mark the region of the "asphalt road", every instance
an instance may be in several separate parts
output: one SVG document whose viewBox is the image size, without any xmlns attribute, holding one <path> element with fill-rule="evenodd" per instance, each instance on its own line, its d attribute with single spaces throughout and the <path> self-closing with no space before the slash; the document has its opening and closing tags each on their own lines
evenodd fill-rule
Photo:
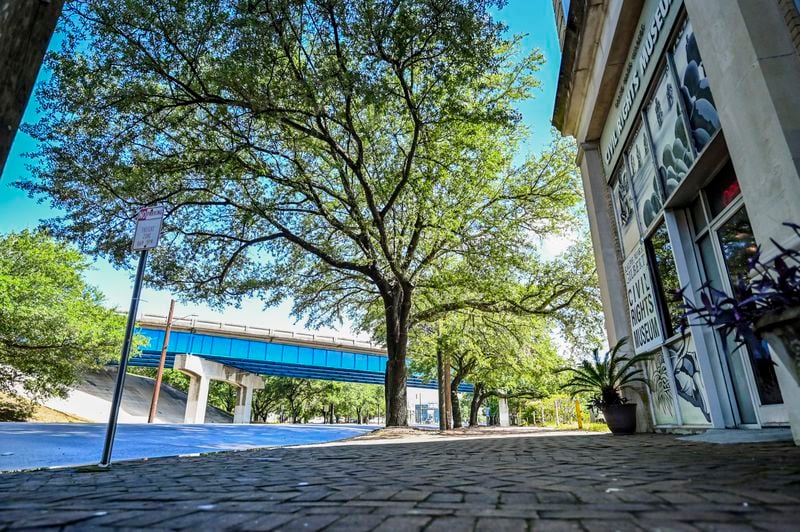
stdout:
<svg viewBox="0 0 800 532">
<path fill-rule="evenodd" d="M 242 425 L 220 424 L 193 425 L 139 424 L 122 424 L 118 426 L 112 456 L 112 461 L 267 447 L 328 442 L 353 437 L 370 431 L 378 427 L 363 425 Z M 88 424 L 0 423 L 0 471 L 7 471 L 36 468 L 96 464 L 101 456 L 105 432 L 105 424 L 94 423 Z"/>
</svg>

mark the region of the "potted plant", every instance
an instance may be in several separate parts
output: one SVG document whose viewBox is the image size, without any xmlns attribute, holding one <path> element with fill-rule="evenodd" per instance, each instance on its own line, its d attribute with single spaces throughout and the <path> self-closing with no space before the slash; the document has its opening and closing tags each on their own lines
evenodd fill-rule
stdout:
<svg viewBox="0 0 800 532">
<path fill-rule="evenodd" d="M 729 355 L 728 338 L 732 335 L 738 346 L 745 345 L 757 350 L 762 341 L 766 340 L 775 354 L 779 365 L 787 371 L 778 375 L 782 393 L 792 426 L 795 442 L 800 445 L 800 358 L 800 251 L 785 248 L 772 239 L 778 253 L 770 260 L 762 261 L 760 246 L 748 261 L 748 275 L 737 278 L 733 296 L 712 287 L 708 282 L 699 289 L 699 302 L 695 303 L 685 295 L 686 287 L 676 293 L 676 298 L 683 301 L 684 314 L 681 319 L 681 329 L 685 331 L 691 319 L 719 330 L 724 351 Z M 790 227 L 800 239 L 800 225 L 784 223 Z"/>
<path fill-rule="evenodd" d="M 598 349 L 593 350 L 593 360 L 584 360 L 577 367 L 561 368 L 556 372 L 572 372 L 571 378 L 561 387 L 574 394 L 581 393 L 591 394 L 589 408 L 600 408 L 612 433 L 616 435 L 633 434 L 636 429 L 636 403 L 629 403 L 622 395 L 620 391 L 635 382 L 648 383 L 641 375 L 643 371 L 634 365 L 648 359 L 650 354 L 643 354 L 631 357 L 620 353 L 621 349 L 627 342 L 628 338 L 622 338 L 615 346 L 601 357 Z"/>
</svg>

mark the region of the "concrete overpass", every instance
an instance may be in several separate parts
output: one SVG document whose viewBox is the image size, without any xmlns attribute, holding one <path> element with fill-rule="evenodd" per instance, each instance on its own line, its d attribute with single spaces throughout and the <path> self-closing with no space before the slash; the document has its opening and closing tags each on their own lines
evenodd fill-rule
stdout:
<svg viewBox="0 0 800 532">
<path fill-rule="evenodd" d="M 167 352 L 167 367 L 173 368 L 175 355 L 182 354 L 194 355 L 257 374 L 375 384 L 383 385 L 387 356 L 386 349 L 372 342 L 329 336 L 201 320 L 194 318 L 174 319 Z M 130 364 L 136 366 L 157 367 L 166 325 L 166 316 L 143 314 L 137 322 L 137 333 L 145 338 L 145 344 L 140 355 L 131 359 Z M 436 390 L 436 382 L 424 382 L 417 376 L 411 375 L 408 380 L 409 386 Z M 472 392 L 472 384 L 462 384 L 458 391 Z"/>
<path fill-rule="evenodd" d="M 246 422 L 253 390 L 259 387 L 253 379 L 245 379 L 245 374 L 268 375 L 384 385 L 387 355 L 384 348 L 371 342 L 337 337 L 201 320 L 194 318 L 174 319 L 167 352 L 166 367 L 182 370 L 192 378 L 187 403 L 186 422 L 203 423 L 205 401 L 209 380 L 225 380 L 239 386 L 240 392 L 237 402 L 237 422 Z M 145 314 L 137 322 L 137 333 L 143 337 L 145 343 L 139 355 L 130 359 L 129 364 L 134 366 L 157 367 L 164 338 L 167 317 Z M 436 382 L 424 382 L 417 376 L 410 375 L 408 381 L 409 386 L 423 388 L 436 389 Z M 462 383 L 458 391 L 471 392 L 473 388 L 471 384 Z"/>
</svg>

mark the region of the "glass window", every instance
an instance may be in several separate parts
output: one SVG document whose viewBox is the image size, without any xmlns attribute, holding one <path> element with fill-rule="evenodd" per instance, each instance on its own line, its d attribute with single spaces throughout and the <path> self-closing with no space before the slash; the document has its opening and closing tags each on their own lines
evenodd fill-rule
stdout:
<svg viewBox="0 0 800 532">
<path fill-rule="evenodd" d="M 723 224 L 717 232 L 728 273 L 735 294 L 737 290 L 737 280 L 746 276 L 748 272 L 748 260 L 757 250 L 757 246 L 745 208 L 741 207 L 734 215 Z M 754 340 L 746 345 L 761 402 L 761 404 L 779 404 L 783 402 L 772 360 L 766 343 Z"/>
<path fill-rule="evenodd" d="M 741 192 L 737 178 L 731 162 L 729 161 L 707 187 L 705 190 L 712 216 L 715 217 L 719 214 L 740 195 Z"/>
<path fill-rule="evenodd" d="M 673 300 L 672 294 L 680 288 L 672 247 L 667 232 L 666 224 L 662 221 L 653 234 L 647 241 L 647 245 L 656 278 L 656 288 L 659 298 L 659 303 L 663 310 L 663 314 L 666 318 L 666 337 L 671 336 L 679 331 L 679 321 L 682 314 L 681 302 Z"/>
<path fill-rule="evenodd" d="M 627 170 L 623 164 L 618 170 L 615 177 L 615 182 L 613 186 L 613 201 L 619 235 L 622 244 L 623 250 L 626 256 L 633 250 L 638 243 L 640 238 L 639 230 L 636 221 L 634 217 L 633 198 Z"/>
<path fill-rule="evenodd" d="M 749 388 L 745 371 L 743 365 L 742 356 L 748 355 L 734 351 L 727 359 L 732 382 L 734 395 L 742 423 L 749 424 L 758 423 L 753 403 L 749 395 Z M 707 234 L 698 240 L 698 244 L 703 268 L 712 287 L 718 290 L 724 290 L 721 276 L 714 250 L 712 234 Z M 716 342 L 714 331 L 703 327 L 702 332 L 707 342 L 712 343 Z M 729 341 L 729 345 L 733 345 L 733 337 Z"/>
<path fill-rule="evenodd" d="M 707 76 L 692 29 L 691 22 L 687 20 L 678 38 L 673 51 L 673 55 L 676 72 L 681 94 L 687 113 L 693 141 L 695 148 L 699 152 L 706 146 L 710 139 L 720 126 L 718 114 L 711 93 Z"/>
<path fill-rule="evenodd" d="M 745 208 L 741 207 L 734 215 L 721 226 L 718 232 L 721 248 L 724 257 L 731 283 L 735 294 L 737 291 L 737 281 L 741 278 L 746 278 L 748 271 L 748 260 L 757 252 L 757 246 Z"/>
<path fill-rule="evenodd" d="M 655 168 L 652 162 L 649 144 L 644 128 L 640 126 L 633 136 L 633 142 L 626 152 L 625 157 L 628 165 L 630 178 L 633 189 L 637 213 L 642 228 L 649 228 L 656 219 L 662 208 L 662 198 L 658 188 Z"/>
<path fill-rule="evenodd" d="M 677 101 L 675 85 L 669 70 L 665 69 L 662 73 L 657 89 L 646 109 L 646 116 L 654 147 L 655 157 L 662 182 L 664 192 L 668 197 L 686 176 L 694 158 Z"/>
</svg>

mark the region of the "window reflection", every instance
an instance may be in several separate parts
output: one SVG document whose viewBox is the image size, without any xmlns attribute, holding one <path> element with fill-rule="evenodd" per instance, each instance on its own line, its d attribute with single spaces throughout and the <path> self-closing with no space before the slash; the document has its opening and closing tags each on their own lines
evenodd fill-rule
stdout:
<svg viewBox="0 0 800 532">
<path fill-rule="evenodd" d="M 735 296 L 741 296 L 737 287 L 738 280 L 747 276 L 748 272 L 748 260 L 757 250 L 757 246 L 745 208 L 741 207 L 731 218 L 722 225 L 718 231 L 718 236 L 733 290 Z M 783 402 L 773 364 L 766 342 L 751 341 L 747 346 L 755 379 L 760 398 L 762 404 L 778 404 Z"/>
<path fill-rule="evenodd" d="M 757 246 L 745 208 L 742 207 L 726 222 L 718 229 L 718 234 L 722 251 L 734 291 L 734 295 L 739 296 L 737 285 L 740 278 L 746 278 L 748 271 L 748 259 L 756 253 Z"/>
<path fill-rule="evenodd" d="M 719 214 L 741 194 L 739 185 L 732 163 L 729 161 L 720 171 L 706 189 L 711 214 L 714 218 Z"/>
<path fill-rule="evenodd" d="M 648 250 L 655 268 L 657 287 L 662 308 L 667 319 L 667 336 L 671 336 L 678 331 L 680 317 L 682 313 L 681 303 L 673 300 L 672 294 L 680 288 L 672 247 L 668 236 L 666 224 L 662 221 L 648 240 Z"/>
</svg>

